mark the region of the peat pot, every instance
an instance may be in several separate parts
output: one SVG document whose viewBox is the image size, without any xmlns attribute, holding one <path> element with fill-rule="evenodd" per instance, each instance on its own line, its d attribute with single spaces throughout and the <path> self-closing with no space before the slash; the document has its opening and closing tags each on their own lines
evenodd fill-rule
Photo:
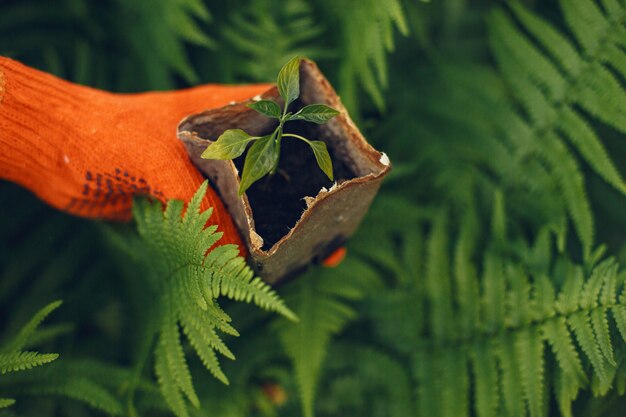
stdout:
<svg viewBox="0 0 626 417">
<path fill-rule="evenodd" d="M 316 164 L 312 151 L 305 143 L 293 138 L 283 138 L 279 166 L 275 175 L 263 178 L 251 186 L 242 197 L 238 197 L 239 176 L 245 155 L 232 161 L 204 160 L 200 156 L 207 146 L 227 129 L 239 128 L 254 136 L 269 134 L 275 126 L 275 119 L 270 119 L 245 106 L 250 102 L 240 102 L 186 117 L 179 125 L 178 136 L 184 143 L 193 162 L 216 188 L 233 218 L 249 249 L 251 265 L 260 277 L 273 284 L 292 276 L 311 263 L 325 258 L 351 236 L 366 213 L 383 179 L 391 167 L 388 157 L 374 149 L 365 139 L 350 118 L 335 91 L 313 62 L 302 59 L 300 69 L 301 96 L 288 109 L 294 113 L 306 104 L 323 103 L 338 110 L 342 113 L 324 125 L 299 121 L 286 123 L 284 131 L 300 134 L 312 140 L 322 140 L 326 143 L 332 160 L 335 182 L 330 182 Z M 276 87 L 251 100 L 271 99 L 283 104 Z"/>
</svg>

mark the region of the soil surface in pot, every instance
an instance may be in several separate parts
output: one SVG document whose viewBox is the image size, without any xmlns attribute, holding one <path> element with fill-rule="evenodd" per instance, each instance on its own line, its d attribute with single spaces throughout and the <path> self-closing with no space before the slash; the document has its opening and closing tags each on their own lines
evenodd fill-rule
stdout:
<svg viewBox="0 0 626 417">
<path fill-rule="evenodd" d="M 304 142 L 295 138 L 285 137 L 282 140 L 280 160 L 277 172 L 272 176 L 266 176 L 255 183 L 246 191 L 253 213 L 256 231 L 264 240 L 263 250 L 268 250 L 293 228 L 306 208 L 304 197 L 315 197 L 323 187 L 329 189 L 333 184 L 320 169 L 310 147 Z M 324 140 L 318 126 L 311 123 L 298 121 L 286 123 L 284 132 L 297 134 L 305 137 L 310 140 Z M 334 181 L 339 182 L 351 179 L 356 176 L 345 162 L 334 156 L 332 148 L 328 147 L 333 165 Z M 245 155 L 233 161 L 241 173 Z"/>
</svg>

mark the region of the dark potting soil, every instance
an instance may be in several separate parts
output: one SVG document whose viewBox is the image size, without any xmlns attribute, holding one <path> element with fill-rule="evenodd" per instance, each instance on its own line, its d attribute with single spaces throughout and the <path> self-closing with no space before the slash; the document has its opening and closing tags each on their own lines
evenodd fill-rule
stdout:
<svg viewBox="0 0 626 417">
<path fill-rule="evenodd" d="M 304 142 L 296 138 L 284 137 L 281 143 L 281 150 L 280 159 L 277 171 L 273 176 L 266 176 L 255 183 L 246 191 L 253 213 L 256 232 L 263 238 L 264 244 L 262 249 L 267 250 L 287 234 L 296 223 L 306 208 L 304 197 L 315 197 L 322 187 L 329 189 L 333 184 L 320 169 L 310 147 Z M 312 123 L 298 121 L 286 123 L 284 132 L 298 134 L 310 140 L 322 140 L 318 126 Z M 334 180 L 339 182 L 350 179 L 355 178 L 355 175 L 345 162 L 334 156 L 332 149 L 328 148 L 333 165 Z M 241 173 L 245 155 L 233 161 Z"/>
</svg>

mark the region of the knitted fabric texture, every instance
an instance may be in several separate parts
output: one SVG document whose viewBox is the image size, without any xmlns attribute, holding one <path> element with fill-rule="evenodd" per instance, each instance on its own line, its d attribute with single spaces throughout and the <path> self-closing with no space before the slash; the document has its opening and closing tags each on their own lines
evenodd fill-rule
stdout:
<svg viewBox="0 0 626 417">
<path fill-rule="evenodd" d="M 208 85 L 180 91 L 133 94 L 114 94 L 70 83 L 6 58 L 0 58 L 0 178 L 20 184 L 54 207 L 78 216 L 122 221 L 131 219 L 132 195 L 149 195 L 162 201 L 172 199 L 189 200 L 204 179 L 190 161 L 182 143 L 176 137 L 176 128 L 181 119 L 189 114 L 226 105 L 232 101 L 243 101 L 269 89 L 271 85 L 228 86 Z M 202 208 L 214 207 L 211 223 L 218 224 L 225 237 L 219 243 L 242 243 L 228 212 L 215 192 L 209 189 Z"/>
</svg>

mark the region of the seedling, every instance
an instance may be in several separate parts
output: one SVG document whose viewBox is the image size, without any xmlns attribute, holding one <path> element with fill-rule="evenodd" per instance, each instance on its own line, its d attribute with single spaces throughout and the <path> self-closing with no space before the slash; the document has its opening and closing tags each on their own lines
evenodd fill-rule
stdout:
<svg viewBox="0 0 626 417">
<path fill-rule="evenodd" d="M 277 80 L 278 92 L 284 101 L 283 110 L 274 100 L 261 100 L 248 104 L 248 107 L 268 117 L 278 119 L 278 126 L 271 134 L 263 136 L 252 136 L 240 129 L 231 129 L 224 131 L 215 142 L 208 146 L 201 156 L 205 159 L 230 160 L 238 157 L 244 153 L 248 144 L 253 143 L 246 155 L 245 159 L 238 192 L 239 197 L 254 183 L 268 174 L 274 175 L 278 167 L 280 156 L 281 142 L 283 138 L 291 138 L 304 141 L 311 147 L 319 167 L 332 182 L 333 174 L 332 163 L 326 145 L 323 141 L 313 141 L 296 134 L 283 132 L 284 126 L 288 121 L 302 120 L 319 124 L 325 124 L 340 112 L 324 104 L 311 104 L 302 108 L 294 114 L 288 111 L 289 105 L 300 96 L 300 81 L 299 72 L 301 57 L 294 57 L 281 68 Z"/>
</svg>

